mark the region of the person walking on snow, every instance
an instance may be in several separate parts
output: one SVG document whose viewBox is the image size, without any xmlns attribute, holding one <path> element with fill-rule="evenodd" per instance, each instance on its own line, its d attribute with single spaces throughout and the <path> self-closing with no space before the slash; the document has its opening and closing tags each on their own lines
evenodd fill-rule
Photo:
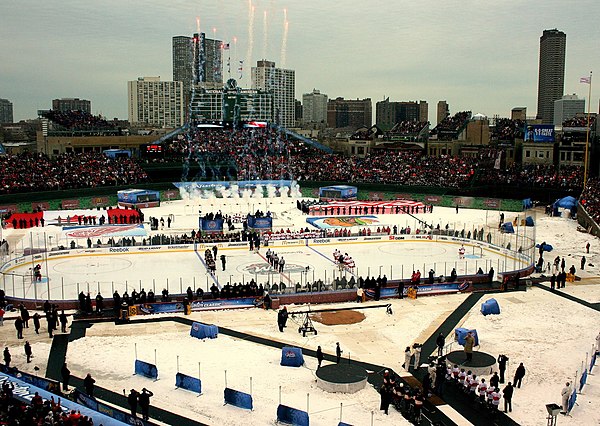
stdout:
<svg viewBox="0 0 600 426">
<path fill-rule="evenodd" d="M 570 382 L 566 382 L 565 387 L 562 389 L 561 394 L 562 409 L 561 414 L 566 415 L 568 411 L 568 404 L 571 393 L 571 389 Z"/>
<path fill-rule="evenodd" d="M 526 371 L 524 366 L 523 363 L 520 363 L 515 372 L 514 381 L 514 386 L 520 388 L 522 383 L 522 379 L 524 378 Z"/>
<path fill-rule="evenodd" d="M 341 355 L 343 352 L 341 349 L 339 342 L 336 342 L 336 363 L 340 364 Z"/>
<path fill-rule="evenodd" d="M 405 370 L 408 371 L 409 371 L 411 358 L 411 350 L 409 346 L 407 346 L 404 353 L 404 364 L 402 365 Z"/>
<path fill-rule="evenodd" d="M 414 369 L 418 369 L 420 364 L 420 360 L 421 352 L 422 349 L 420 344 L 416 344 L 413 346 L 414 362 Z"/>
</svg>

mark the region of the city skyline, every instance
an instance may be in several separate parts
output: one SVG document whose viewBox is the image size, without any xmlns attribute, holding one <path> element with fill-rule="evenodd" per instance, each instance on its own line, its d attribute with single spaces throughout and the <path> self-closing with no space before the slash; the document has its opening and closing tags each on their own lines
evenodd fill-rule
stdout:
<svg viewBox="0 0 600 426">
<path fill-rule="evenodd" d="M 359 99 L 371 98 L 374 104 L 388 96 L 391 101 L 426 100 L 430 106 L 429 116 L 432 123 L 436 116 L 430 108 L 440 100 L 447 100 L 452 114 L 460 110 L 509 117 L 511 108 L 526 105 L 528 117 L 536 114 L 538 78 L 539 39 L 544 30 L 555 28 L 567 34 L 564 94 L 575 93 L 588 102 L 587 86 L 579 83 L 579 78 L 600 69 L 600 58 L 594 54 L 600 35 L 600 28 L 594 24 L 600 5 L 590 0 L 579 1 L 577 7 L 568 7 L 557 0 L 536 4 L 523 1 L 508 1 L 485 9 L 475 2 L 418 3 L 381 1 L 374 3 L 351 1 L 326 5 L 313 0 L 296 4 L 270 0 L 206 2 L 201 6 L 179 1 L 166 4 L 154 0 L 146 2 L 143 7 L 107 0 L 93 8 L 72 0 L 43 3 L 26 0 L 19 3 L 1 6 L 0 46 L 4 54 L 0 96 L 14 103 L 14 121 L 37 117 L 37 109 L 48 109 L 55 98 L 76 97 L 92 100 L 93 114 L 122 118 L 127 117 L 127 82 L 143 75 L 154 75 L 170 81 L 172 74 L 172 37 L 200 31 L 231 45 L 225 56 L 231 56 L 231 74 L 224 68 L 224 81 L 230 76 L 239 80 L 240 87 L 250 88 L 250 69 L 261 59 L 273 61 L 280 67 L 296 70 L 295 99 L 316 88 L 331 98 Z M 592 95 L 591 110 L 597 112 L 599 92 L 597 88 Z M 238 71 L 240 59 L 244 61 L 241 80 Z"/>
</svg>

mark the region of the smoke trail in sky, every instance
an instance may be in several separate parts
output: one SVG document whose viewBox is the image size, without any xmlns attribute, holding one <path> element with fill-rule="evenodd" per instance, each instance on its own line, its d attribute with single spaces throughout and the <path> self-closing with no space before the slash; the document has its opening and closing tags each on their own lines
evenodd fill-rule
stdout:
<svg viewBox="0 0 600 426">
<path fill-rule="evenodd" d="M 198 15 L 196 18 L 196 27 L 197 33 L 200 33 L 200 18 Z"/>
<path fill-rule="evenodd" d="M 254 23 L 255 7 L 252 3 L 252 0 L 248 0 L 248 32 L 247 49 L 246 60 L 247 64 L 251 64 L 252 62 L 253 49 L 254 39 Z"/>
<path fill-rule="evenodd" d="M 287 9 L 284 9 L 283 34 L 281 50 L 280 66 L 284 69 L 286 64 L 287 48 L 287 43 L 289 24 L 287 17 Z"/>
<path fill-rule="evenodd" d="M 263 46 L 262 59 L 267 59 L 268 34 L 268 15 L 266 9 L 263 13 Z"/>
</svg>

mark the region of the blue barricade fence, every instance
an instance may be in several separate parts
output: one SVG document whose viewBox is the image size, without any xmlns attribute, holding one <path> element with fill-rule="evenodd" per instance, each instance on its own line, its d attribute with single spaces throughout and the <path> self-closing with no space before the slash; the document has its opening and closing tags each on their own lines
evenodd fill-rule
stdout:
<svg viewBox="0 0 600 426">
<path fill-rule="evenodd" d="M 176 373 L 176 387 L 184 389 L 198 393 L 201 393 L 201 379 L 197 378 L 180 373 Z"/>
<path fill-rule="evenodd" d="M 577 390 L 575 389 L 571 395 L 568 402 L 568 409 L 567 413 L 569 413 L 575 405 L 577 397 Z"/>
<path fill-rule="evenodd" d="M 145 426 L 150 425 L 150 423 L 139 418 L 135 418 L 128 413 L 119 410 L 102 402 L 100 402 L 92 398 L 76 389 L 75 389 L 73 393 L 74 398 L 77 403 L 82 405 L 95 411 L 97 411 L 118 421 L 126 424 L 140 426 Z"/>
<path fill-rule="evenodd" d="M 247 409 L 252 410 L 253 408 L 253 400 L 251 395 L 246 393 L 241 392 L 230 388 L 225 388 L 224 393 L 224 398 L 225 404 L 228 404 Z"/>
<path fill-rule="evenodd" d="M 215 325 L 210 325 L 204 324 L 197 322 L 193 322 L 192 327 L 191 325 L 190 335 L 197 338 L 201 339 L 208 338 L 217 338 L 218 334 L 218 327 Z"/>
<path fill-rule="evenodd" d="M 593 353 L 591 359 L 589 369 L 590 372 L 595 365 L 597 354 L 598 353 Z"/>
<path fill-rule="evenodd" d="M 60 394 L 60 389 L 59 382 L 49 379 L 30 374 L 25 372 L 19 371 L 18 374 L 18 378 L 22 381 L 48 391 L 54 393 Z M 11 368 L 7 369 L 5 365 L 0 365 L 0 371 L 4 372 L 10 375 L 14 375 L 17 372 L 11 372 Z"/>
<path fill-rule="evenodd" d="M 279 405 L 277 409 L 277 421 L 289 424 L 296 426 L 309 426 L 309 416 L 307 412 L 283 405 Z"/>
<path fill-rule="evenodd" d="M 582 374 L 580 378 L 579 392 L 581 392 L 585 384 L 586 384 L 588 373 L 587 368 Z"/>
<path fill-rule="evenodd" d="M 344 422 L 340 422 L 339 421 L 338 426 L 351 426 L 353 425 Z"/>
<path fill-rule="evenodd" d="M 153 364 L 148 363 L 140 360 L 136 360 L 134 369 L 135 373 L 149 378 L 158 379 L 158 371 L 157 367 Z"/>
</svg>

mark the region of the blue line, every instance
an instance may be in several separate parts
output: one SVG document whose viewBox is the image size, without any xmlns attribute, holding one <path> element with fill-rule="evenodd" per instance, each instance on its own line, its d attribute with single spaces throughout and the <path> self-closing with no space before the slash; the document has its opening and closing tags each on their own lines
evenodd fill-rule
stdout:
<svg viewBox="0 0 600 426">
<path fill-rule="evenodd" d="M 222 288 L 214 274 L 210 274 L 208 267 L 206 263 L 202 258 L 198 252 L 197 249 L 196 245 L 194 245 L 194 251 L 197 256 L 201 262 L 204 266 L 206 270 L 212 278 L 215 283 L 219 289 L 220 291 Z"/>
<path fill-rule="evenodd" d="M 312 247 L 308 245 L 308 241 L 306 245 L 306 246 L 313 251 L 323 257 L 327 260 L 333 263 L 337 266 L 337 263 L 333 260 L 328 257 L 322 253 L 318 251 Z M 357 276 L 352 272 L 349 270 L 346 271 L 348 272 L 355 277 Z"/>
</svg>

